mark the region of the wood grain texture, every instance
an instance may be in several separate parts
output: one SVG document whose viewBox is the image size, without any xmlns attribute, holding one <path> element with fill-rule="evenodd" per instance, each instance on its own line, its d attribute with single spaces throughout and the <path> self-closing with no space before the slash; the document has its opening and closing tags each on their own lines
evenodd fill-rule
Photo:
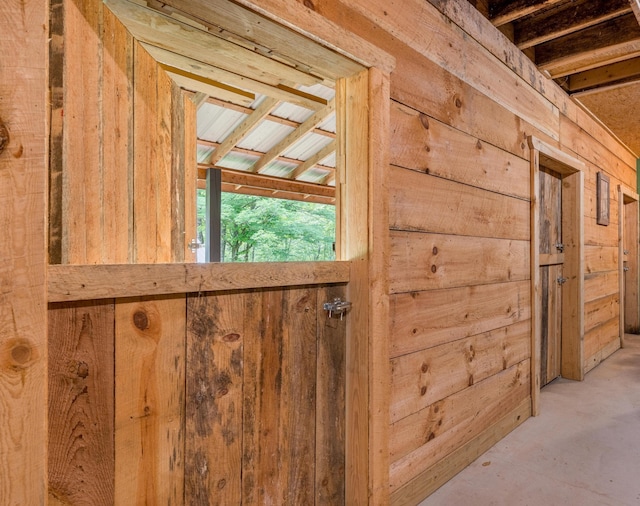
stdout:
<svg viewBox="0 0 640 506">
<path fill-rule="evenodd" d="M 417 476 L 420 471 L 433 465 L 453 451 L 467 443 L 506 415 L 528 397 L 530 376 L 530 364 L 527 360 L 516 365 L 397 422 L 391 426 L 390 453 L 392 462 L 390 476 L 391 493 Z"/>
<path fill-rule="evenodd" d="M 420 292 L 405 293 L 392 296 L 390 300 L 390 356 L 395 357 L 510 325 L 531 318 L 530 284 L 526 280 L 521 282 L 505 283 Z"/>
<path fill-rule="evenodd" d="M 479 285 L 494 283 L 525 280 L 529 278 L 529 242 L 519 241 L 412 232 L 391 231 L 389 260 L 390 293 L 395 293 Z"/>
<path fill-rule="evenodd" d="M 102 124 L 101 120 L 102 66 L 101 58 L 102 48 L 100 37 L 102 30 L 102 5 L 96 0 L 81 2 L 66 0 L 64 4 L 65 43 L 64 66 L 64 88 L 65 92 L 64 111 L 65 119 L 63 149 L 64 168 L 63 181 L 64 186 L 63 211 L 65 222 L 63 229 L 63 263 L 82 264 L 95 264 L 101 262 L 101 209 L 102 177 L 101 168 Z M 67 43 L 73 40 L 81 43 Z M 94 62 L 90 66 L 84 62 Z"/>
<path fill-rule="evenodd" d="M 116 464 L 115 485 L 115 500 L 117 504 L 182 504 L 184 491 L 185 359 L 185 301 L 184 297 L 147 297 L 117 302 L 115 315 L 116 357 L 115 395 L 116 411 L 115 460 Z"/>
<path fill-rule="evenodd" d="M 393 139 L 390 145 L 390 159 L 392 164 L 499 193 L 529 199 L 530 195 L 528 180 L 521 175 L 528 170 L 528 162 L 521 158 L 481 140 L 474 136 L 466 134 L 435 119 L 406 106 L 393 102 L 391 108 L 392 135 Z"/>
<path fill-rule="evenodd" d="M 529 240 L 529 202 L 509 197 L 412 171 L 393 167 L 390 176 L 390 225 L 392 229 L 419 231 L 522 240 Z"/>
<path fill-rule="evenodd" d="M 47 491 L 47 328 L 45 284 L 46 248 L 46 202 L 48 129 L 49 117 L 47 88 L 48 82 L 47 48 L 49 4 L 41 0 L 9 0 L 0 3 L 0 83 L 0 116 L 8 131 L 9 138 L 0 154 L 0 222 L 2 226 L 2 247 L 0 251 L 0 420 L 0 504 L 45 504 Z"/>
<path fill-rule="evenodd" d="M 349 276 L 350 262 L 297 262 L 275 263 L 236 264 L 154 264 L 75 266 L 50 266 L 48 274 L 49 301 L 53 302 L 107 298 L 115 298 L 208 291 L 243 289 L 348 282 Z"/>
<path fill-rule="evenodd" d="M 186 387 L 186 425 L 185 500 L 187 504 L 241 504 L 243 433 L 243 350 L 245 345 L 246 327 L 259 322 L 257 318 L 246 310 L 252 309 L 248 302 L 255 295 L 242 293 L 193 295 L 188 296 L 187 311 L 187 362 L 189 366 Z"/>
<path fill-rule="evenodd" d="M 328 318 L 322 307 L 323 301 L 330 301 L 337 297 L 345 298 L 345 287 L 335 286 L 323 288 L 318 291 L 317 308 L 317 324 L 318 332 L 316 396 L 316 415 L 315 504 L 332 504 L 341 505 L 345 504 L 345 426 L 344 422 L 346 363 L 346 321 L 335 318 Z"/>
<path fill-rule="evenodd" d="M 242 504 L 272 504 L 276 503 L 307 504 L 314 502 L 315 466 L 315 418 L 316 344 L 315 338 L 316 320 L 316 294 L 304 289 L 258 292 L 252 308 L 264 323 L 260 326 L 252 326 L 245 345 L 243 406 L 244 412 L 243 436 L 242 491 Z"/>
<path fill-rule="evenodd" d="M 101 35 L 103 47 L 103 76 L 102 97 L 104 106 L 102 110 L 102 163 L 103 185 L 102 220 L 102 248 L 101 263 L 127 263 L 131 261 L 132 249 L 133 214 L 130 195 L 133 184 L 133 135 L 132 94 L 133 72 L 133 39 L 120 22 L 108 9 L 104 9 L 103 33 Z"/>
<path fill-rule="evenodd" d="M 392 377 L 390 414 L 392 423 L 485 379 L 530 357 L 530 321 L 524 321 L 512 325 L 399 357 L 391 360 Z"/>
<path fill-rule="evenodd" d="M 115 402 L 113 389 L 114 381 L 115 342 L 113 325 L 114 313 L 113 301 L 90 302 L 54 304 L 49 310 L 49 375 L 48 386 L 49 432 L 48 455 L 50 500 L 63 504 L 94 505 L 112 505 L 114 500 L 114 475 L 115 471 L 114 450 L 114 416 Z"/>
</svg>

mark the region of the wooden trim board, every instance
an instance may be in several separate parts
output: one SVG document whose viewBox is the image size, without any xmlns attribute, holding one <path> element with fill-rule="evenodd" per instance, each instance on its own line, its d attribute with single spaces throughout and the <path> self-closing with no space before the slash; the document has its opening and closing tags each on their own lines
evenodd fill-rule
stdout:
<svg viewBox="0 0 640 506">
<path fill-rule="evenodd" d="M 321 284 L 346 283 L 349 279 L 349 262 L 293 262 L 281 263 L 223 264 L 219 263 L 203 264 L 133 264 L 111 265 L 50 265 L 48 271 L 49 302 L 132 297 L 182 293 Z"/>
</svg>

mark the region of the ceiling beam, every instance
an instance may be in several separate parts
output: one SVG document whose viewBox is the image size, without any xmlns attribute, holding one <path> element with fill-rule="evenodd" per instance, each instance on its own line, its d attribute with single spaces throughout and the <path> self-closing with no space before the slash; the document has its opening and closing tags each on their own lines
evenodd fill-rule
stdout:
<svg viewBox="0 0 640 506">
<path fill-rule="evenodd" d="M 587 70 L 633 57 L 640 49 L 640 27 L 634 15 L 628 14 L 620 17 L 540 45 L 536 47 L 536 62 L 540 69 L 548 71 L 552 77 L 557 77 Z"/>
<path fill-rule="evenodd" d="M 515 23 L 514 30 L 514 39 L 518 48 L 524 49 L 582 30 L 625 14 L 632 11 L 628 0 L 579 0 L 540 14 Z"/>
<path fill-rule="evenodd" d="M 231 103 L 229 103 L 210 97 L 207 102 L 218 106 L 239 112 L 250 115 L 253 109 Z M 266 120 L 280 124 L 297 128 L 301 123 L 288 119 L 270 114 L 265 117 Z M 317 128 L 316 128 L 312 132 L 317 134 L 332 138 L 336 137 L 336 133 Z"/>
<path fill-rule="evenodd" d="M 550 7 L 564 1 L 564 0 L 514 0 L 509 1 L 495 2 L 489 6 L 489 20 L 497 27 L 501 26 L 534 13 L 544 8 Z"/>
<path fill-rule="evenodd" d="M 265 153 L 236 146 L 230 151 L 253 156 L 259 158 Z M 283 156 L 279 156 L 274 160 L 276 160 L 293 165 L 299 165 L 304 162 L 300 160 Z M 198 138 L 197 144 L 208 147 L 217 148 L 220 144 L 218 143 Z M 315 164 L 321 169 L 329 171 L 334 171 L 336 168 L 325 165 Z M 213 165 L 205 162 L 200 162 L 199 165 L 204 168 L 217 168 Z"/>
<path fill-rule="evenodd" d="M 567 87 L 567 91 L 573 93 L 591 90 L 600 89 L 604 87 L 616 86 L 639 80 L 640 80 L 640 57 L 591 70 L 575 74 L 570 76 Z"/>
<path fill-rule="evenodd" d="M 193 74 L 217 81 L 226 83 L 235 87 L 266 95 L 303 107 L 313 110 L 317 110 L 327 105 L 327 100 L 289 87 L 276 86 L 211 65 L 202 62 L 174 52 L 145 43 L 140 43 L 158 63 Z M 237 70 L 244 72 L 245 67 L 239 66 Z"/>
<path fill-rule="evenodd" d="M 251 172 L 255 172 L 259 173 L 263 171 L 265 167 L 279 156 L 305 135 L 310 132 L 329 117 L 335 110 L 335 99 L 332 99 L 327 106 L 322 109 L 317 111 L 306 120 L 295 130 L 288 135 L 265 153 L 256 163 L 251 169 Z"/>
<path fill-rule="evenodd" d="M 247 135 L 279 104 L 279 100 L 269 97 L 265 97 L 261 104 L 246 117 L 223 141 L 215 150 L 206 162 L 209 164 L 215 165 L 228 153 Z"/>
<path fill-rule="evenodd" d="M 632 9 L 635 16 L 638 21 L 639 24 L 640 22 L 640 0 L 629 0 Z"/>
<path fill-rule="evenodd" d="M 323 160 L 335 152 L 336 148 L 336 140 L 332 141 L 319 151 L 315 154 L 302 163 L 289 175 L 289 179 L 298 179 L 302 175 L 311 169 L 316 166 Z"/>
</svg>

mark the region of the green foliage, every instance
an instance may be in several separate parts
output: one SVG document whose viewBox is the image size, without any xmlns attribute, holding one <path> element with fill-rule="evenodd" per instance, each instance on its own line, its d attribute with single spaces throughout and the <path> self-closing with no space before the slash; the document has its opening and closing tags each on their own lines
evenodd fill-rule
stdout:
<svg viewBox="0 0 640 506">
<path fill-rule="evenodd" d="M 221 206 L 221 233 L 222 261 L 227 262 L 306 261 L 333 260 L 335 256 L 333 249 L 335 238 L 335 206 L 222 192 Z"/>
</svg>

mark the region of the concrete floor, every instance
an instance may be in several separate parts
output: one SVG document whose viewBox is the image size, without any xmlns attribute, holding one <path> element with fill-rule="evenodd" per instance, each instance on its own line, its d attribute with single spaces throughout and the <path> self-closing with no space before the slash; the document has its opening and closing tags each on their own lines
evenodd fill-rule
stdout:
<svg viewBox="0 0 640 506">
<path fill-rule="evenodd" d="M 531 506 L 631 506 L 640 504 L 640 336 L 627 335 L 625 348 L 618 351 L 588 374 L 584 382 L 574 382 L 558 378 L 541 391 L 541 415 L 528 420 L 424 501 L 420 506 L 504 506 L 526 505 Z"/>
</svg>

